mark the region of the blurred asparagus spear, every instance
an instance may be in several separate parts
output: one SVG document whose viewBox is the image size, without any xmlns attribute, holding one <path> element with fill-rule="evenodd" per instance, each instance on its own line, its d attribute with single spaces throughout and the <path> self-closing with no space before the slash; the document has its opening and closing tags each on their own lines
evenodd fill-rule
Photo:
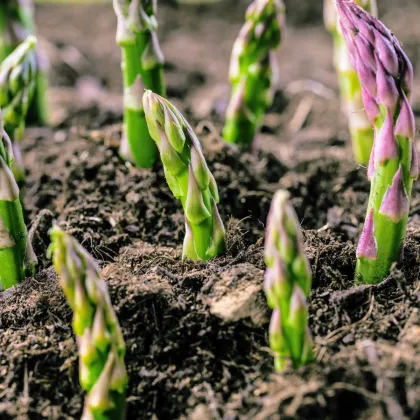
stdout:
<svg viewBox="0 0 420 420">
<path fill-rule="evenodd" d="M 11 170 L 14 159 L 11 140 L 4 129 L 2 114 L 0 110 L 0 290 L 4 290 L 18 283 L 26 277 L 24 276 L 33 274 L 37 260 L 32 248 L 32 244 L 28 241 L 27 234 L 27 230 L 24 222 L 22 208 L 19 196 L 19 188 Z"/>
<path fill-rule="evenodd" d="M 233 48 L 229 76 L 232 86 L 232 92 L 230 102 L 226 114 L 226 122 L 223 132 L 224 139 L 228 142 L 236 144 L 244 148 L 251 148 L 255 135 L 261 124 L 267 107 L 272 103 L 273 95 L 273 88 L 277 67 L 275 56 L 275 50 L 280 45 L 282 31 L 284 27 L 284 16 L 285 10 L 282 0 L 255 0 L 247 9 L 245 23 L 241 30 Z"/>
<path fill-rule="evenodd" d="M 0 65 L 0 106 L 3 110 L 3 115 L 5 130 L 11 136 L 13 145 L 14 158 L 13 171 L 16 179 L 19 183 L 25 179 L 25 173 L 20 151 L 19 142 L 23 138 L 25 127 L 25 123 L 30 103 L 34 93 L 36 84 L 36 58 L 35 54 L 36 38 L 30 35 L 26 40 L 13 51 Z"/>
<path fill-rule="evenodd" d="M 125 395 L 128 379 L 124 363 L 125 347 L 124 339 L 115 313 L 113 308 L 105 281 L 101 278 L 98 266 L 84 248 L 71 236 L 56 226 L 50 232 L 52 242 L 50 250 L 55 268 L 60 277 L 60 283 L 69 304 L 73 311 L 73 329 L 76 335 L 79 354 L 79 372 L 80 384 L 87 394 L 82 420 L 123 420 L 125 416 Z"/>
<path fill-rule="evenodd" d="M 148 88 L 162 96 L 166 96 L 163 74 L 163 57 L 157 37 L 156 0 L 113 0 L 113 6 L 118 19 L 117 36 L 117 42 L 122 52 L 122 70 L 124 82 L 124 134 L 121 144 L 120 153 L 122 157 L 134 161 L 137 167 L 150 168 L 156 160 L 158 152 L 156 145 L 149 133 L 142 104 L 142 99 L 144 88 Z"/>
<path fill-rule="evenodd" d="M 33 13 L 33 5 L 31 0 L 3 0 L 0 6 L 0 61 L 4 60 L 10 54 L 30 35 L 35 35 L 35 27 Z M 48 124 L 48 109 L 46 96 L 48 84 L 46 69 L 46 60 L 38 46 L 36 57 L 37 62 L 36 85 L 34 94 L 29 107 L 27 119 L 31 122 L 42 125 Z"/>
<path fill-rule="evenodd" d="M 362 97 L 362 90 L 358 75 L 352 65 L 349 57 L 346 42 L 340 28 L 335 0 L 324 0 L 324 20 L 326 28 L 332 34 L 334 45 L 334 63 L 338 76 L 342 107 L 348 116 L 349 129 L 353 145 L 354 156 L 357 163 L 364 164 L 368 163 L 374 139 L 374 130 L 365 110 Z M 376 17 L 377 9 L 376 0 L 355 0 L 355 3 L 362 7 L 369 13 Z"/>
</svg>

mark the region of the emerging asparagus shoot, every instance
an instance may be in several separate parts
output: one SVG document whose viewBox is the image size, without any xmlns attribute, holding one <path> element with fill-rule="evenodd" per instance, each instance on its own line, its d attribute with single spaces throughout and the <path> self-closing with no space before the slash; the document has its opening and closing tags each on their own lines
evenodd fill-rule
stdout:
<svg viewBox="0 0 420 420">
<path fill-rule="evenodd" d="M 106 284 L 100 275 L 99 268 L 89 254 L 76 240 L 56 226 L 51 231 L 51 238 L 52 242 L 50 250 L 55 268 L 60 277 L 60 282 L 68 302 L 73 311 L 73 329 L 76 335 L 79 354 L 79 374 L 81 386 L 87 393 L 82 420 L 100 419 L 105 420 L 121 420 L 125 418 L 125 393 L 127 385 L 127 376 L 124 363 L 125 345 L 122 333 L 110 299 Z"/>
<path fill-rule="evenodd" d="M 13 166 L 13 171 L 18 182 L 25 180 L 25 173 L 18 142 L 23 139 L 26 118 L 36 85 L 36 73 L 37 69 L 35 52 L 36 38 L 30 35 L 26 40 L 13 51 L 0 65 L 0 106 L 3 110 L 3 118 L 5 130 L 10 135 L 12 140 L 15 159 Z"/>
<path fill-rule="evenodd" d="M 35 27 L 33 15 L 33 6 L 31 0 L 3 0 L 0 6 L 0 61 L 2 61 L 8 56 L 30 35 L 35 35 Z M 44 125 L 48 123 L 48 108 L 46 95 L 48 86 L 47 67 L 45 57 L 38 47 L 36 58 L 37 66 L 36 79 L 36 83 L 34 95 L 29 106 L 28 117 L 29 122 L 38 123 L 36 124 Z"/>
<path fill-rule="evenodd" d="M 221 254 L 225 249 L 225 230 L 216 205 L 219 201 L 217 186 L 214 178 L 207 166 L 200 143 L 189 124 L 176 107 L 160 96 L 150 91 L 146 91 L 143 98 L 143 103 L 150 134 L 158 146 L 168 184 L 175 197 L 181 200 L 185 213 L 186 232 L 183 249 L 183 257 L 195 260 L 206 260 Z"/>
<path fill-rule="evenodd" d="M 280 190 L 274 195 L 267 221 L 267 230 L 265 244 L 265 260 L 267 267 L 265 275 L 264 286 L 268 304 L 273 311 L 270 324 L 270 346 L 275 355 L 274 364 L 277 371 L 282 371 L 287 364 L 290 359 L 295 367 L 302 366 L 313 361 L 314 357 L 312 340 L 308 325 L 308 308 L 306 300 L 311 291 L 312 275 L 308 261 L 302 249 L 300 226 L 293 208 L 289 201 L 289 192 Z"/>
<path fill-rule="evenodd" d="M 352 2 L 339 0 L 337 4 L 341 27 L 348 47 L 351 61 L 359 76 L 361 83 L 365 108 L 370 120 L 375 128 L 375 140 L 369 163 L 368 176 L 371 181 L 371 189 L 367 212 L 366 222 L 357 249 L 357 257 L 356 280 L 365 283 L 379 283 L 389 274 L 391 265 L 398 260 L 403 251 L 413 181 L 418 175 L 418 157 L 414 142 L 415 128 L 414 116 L 410 103 L 413 79 L 413 67 L 394 35 L 381 22 Z"/>
<path fill-rule="evenodd" d="M 374 139 L 374 131 L 364 108 L 362 97 L 362 91 L 359 78 L 350 61 L 345 40 L 341 31 L 338 19 L 337 9 L 335 0 L 324 0 L 324 19 L 327 30 L 332 34 L 334 45 L 334 63 L 338 76 L 341 100 L 343 109 L 348 116 L 349 124 L 349 129 L 352 141 L 354 156 L 357 163 L 364 164 L 368 163 Z M 377 9 L 376 0 L 355 0 L 355 3 L 362 7 L 373 16 L 377 16 Z"/>
<path fill-rule="evenodd" d="M 3 121 L 0 110 L 0 290 L 4 290 L 17 284 L 28 275 L 32 275 L 37 261 L 30 242 L 27 237 L 27 230 L 24 221 L 21 203 L 19 197 L 19 188 L 11 170 L 14 159 L 11 140 L 4 129 Z"/>
<path fill-rule="evenodd" d="M 246 12 L 246 22 L 241 30 L 233 48 L 229 75 L 232 86 L 231 98 L 226 115 L 226 122 L 223 132 L 223 137 L 227 142 L 234 143 L 245 148 L 251 148 L 255 135 L 261 124 L 267 107 L 272 103 L 277 65 L 275 55 L 275 50 L 279 46 L 284 23 L 284 6 L 282 0 L 254 0 Z"/>
<path fill-rule="evenodd" d="M 165 90 L 163 72 L 163 64 L 164 60 L 157 37 L 156 0 L 113 0 L 114 8 L 118 20 L 117 35 L 117 42 L 122 52 L 122 68 L 124 83 L 124 134 L 121 144 L 120 153 L 122 157 L 133 161 L 138 167 L 151 168 L 156 159 L 157 155 L 157 148 L 149 134 L 142 105 L 142 96 L 145 87 L 165 97 Z"/>
<path fill-rule="evenodd" d="M 282 371 L 287 365 L 287 361 L 291 360 L 295 368 L 313 362 L 314 356 L 312 339 L 308 326 L 308 310 L 306 300 L 311 290 L 312 275 L 308 261 L 302 249 L 300 227 L 294 210 L 289 201 L 289 194 L 285 191 L 278 191 L 274 196 L 267 221 L 267 226 L 265 248 L 265 259 L 267 267 L 265 276 L 264 287 L 269 305 L 273 310 L 269 332 L 270 346 L 275 355 L 275 367 L 277 371 Z"/>
</svg>

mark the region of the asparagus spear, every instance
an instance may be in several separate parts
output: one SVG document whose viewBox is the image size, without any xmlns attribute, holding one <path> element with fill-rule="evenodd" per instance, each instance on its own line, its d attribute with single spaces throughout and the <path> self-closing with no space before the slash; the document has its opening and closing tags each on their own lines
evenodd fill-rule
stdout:
<svg viewBox="0 0 420 420">
<path fill-rule="evenodd" d="M 36 43 L 36 38 L 32 36 L 28 36 L 25 41 L 16 48 L 0 65 L 0 107 L 3 107 L 3 115 L 5 128 L 7 132 L 11 134 L 14 159 L 12 169 L 17 182 L 23 182 L 25 179 L 25 170 L 21 153 L 19 143 L 23 138 L 25 127 L 25 122 L 36 85 L 35 81 L 36 75 L 36 58 L 34 50 Z"/>
<path fill-rule="evenodd" d="M 11 166 L 14 159 L 11 140 L 4 129 L 2 114 L 0 110 L 0 290 L 4 290 L 18 283 L 28 275 L 33 275 L 37 260 L 32 248 L 32 245 L 27 237 L 27 230 L 24 221 L 21 203 L 19 197 L 19 188 L 11 170 Z"/>
<path fill-rule="evenodd" d="M 277 371 L 282 371 L 286 366 L 289 358 L 296 368 L 314 360 L 313 344 L 308 325 L 308 310 L 306 300 L 310 293 L 312 278 L 311 270 L 307 259 L 302 249 L 300 227 L 294 210 L 289 201 L 289 193 L 280 190 L 274 196 L 267 221 L 267 226 L 265 248 L 265 259 L 267 267 L 265 276 L 264 287 L 269 305 L 273 310 L 269 332 L 270 346 L 275 355 L 275 367 Z"/>
<path fill-rule="evenodd" d="M 246 13 L 246 21 L 239 34 L 233 48 L 229 75 L 232 86 L 231 98 L 226 115 L 226 122 L 223 132 L 224 139 L 228 142 L 237 144 L 245 148 L 250 148 L 256 133 L 260 126 L 266 109 L 272 103 L 274 79 L 277 69 L 277 65 L 275 57 L 275 49 L 279 46 L 284 25 L 284 16 L 285 10 L 282 0 L 255 0 L 249 7 Z"/>
<path fill-rule="evenodd" d="M 68 302 L 73 311 L 73 329 L 77 338 L 77 342 L 79 353 L 79 375 L 81 386 L 87 393 L 82 420 L 119 420 L 125 418 L 125 393 L 127 385 L 127 375 L 124 363 L 125 345 L 122 333 L 116 316 L 112 306 L 106 284 L 101 278 L 98 266 L 84 248 L 72 237 L 56 226 L 50 232 L 52 242 L 50 250 L 55 268 L 60 277 L 60 282 Z"/>
<path fill-rule="evenodd" d="M 122 51 L 122 68 L 124 83 L 124 134 L 121 145 L 120 155 L 126 159 L 133 160 L 138 167 L 150 168 L 156 160 L 157 154 L 157 148 L 148 131 L 142 104 L 142 97 L 144 88 L 150 89 L 164 97 L 166 93 L 164 84 L 163 67 L 164 58 L 158 43 L 156 14 L 157 4 L 156 0 L 113 0 L 114 8 L 118 20 L 117 35 L 117 42 Z"/>
<path fill-rule="evenodd" d="M 219 201 L 217 186 L 213 176 L 209 170 L 202 152 L 200 143 L 189 124 L 177 108 L 160 96 L 150 91 L 146 91 L 143 97 L 143 103 L 150 134 L 158 146 L 168 184 L 175 197 L 181 200 L 185 213 L 186 233 L 183 246 L 183 257 L 195 260 L 206 260 L 221 254 L 225 248 L 225 231 L 216 205 Z"/>
<path fill-rule="evenodd" d="M 23 138 L 25 127 L 25 122 L 29 107 L 36 85 L 36 58 L 35 54 L 36 38 L 30 35 L 26 40 L 13 51 L 0 65 L 0 105 L 3 109 L 3 116 L 5 129 L 10 135 L 12 139 L 13 149 L 15 159 L 13 165 L 13 171 L 18 182 L 25 180 L 25 173 L 18 142 Z"/>
<path fill-rule="evenodd" d="M 403 250 L 413 181 L 418 175 L 418 157 L 414 142 L 415 122 L 410 100 L 413 80 L 413 67 L 397 40 L 388 28 L 361 8 L 352 2 L 340 0 L 337 4 L 341 27 L 348 47 L 351 61 L 361 81 L 364 104 L 370 120 L 375 128 L 375 141 L 370 158 L 368 176 L 371 181 L 371 189 L 365 226 L 357 250 L 356 280 L 365 283 L 377 283 L 383 280 L 389 273 L 391 265 L 398 260 Z"/>
<path fill-rule="evenodd" d="M 338 76 L 342 106 L 348 116 L 349 124 L 349 129 L 352 141 L 355 160 L 361 164 L 368 164 L 374 138 L 374 131 L 364 108 L 362 97 L 362 90 L 358 76 L 351 64 L 348 54 L 346 43 L 341 32 L 338 22 L 337 8 L 334 0 L 324 0 L 324 19 L 326 27 L 332 35 L 334 43 L 334 63 Z M 377 16 L 377 9 L 376 0 L 355 0 L 355 3 L 362 7 L 373 16 Z"/>
<path fill-rule="evenodd" d="M 31 0 L 3 0 L 0 6 L 0 61 L 4 60 L 10 54 L 30 35 L 35 35 L 35 27 L 33 15 L 33 6 Z M 33 99 L 31 101 L 28 113 L 28 121 L 44 125 L 48 123 L 48 108 L 46 95 L 48 84 L 46 60 L 39 48 L 36 57 L 37 62 L 36 85 Z"/>
</svg>

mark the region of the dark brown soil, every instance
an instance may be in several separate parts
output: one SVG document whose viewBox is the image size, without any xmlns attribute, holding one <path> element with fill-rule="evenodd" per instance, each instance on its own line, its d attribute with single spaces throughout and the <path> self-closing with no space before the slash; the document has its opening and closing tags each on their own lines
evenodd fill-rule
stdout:
<svg viewBox="0 0 420 420">
<path fill-rule="evenodd" d="M 166 185 L 159 162 L 152 171 L 137 169 L 120 161 L 117 152 L 122 114 L 118 48 L 114 44 L 115 19 L 111 6 L 45 6 L 38 9 L 40 32 L 51 61 L 51 91 L 53 129 L 30 128 L 23 147 L 29 175 L 25 196 L 25 206 L 41 268 L 37 276 L 0 295 L 0 419 L 79 419 L 84 397 L 78 384 L 77 357 L 70 312 L 46 254 L 49 227 L 55 219 L 76 236 L 100 263 L 127 342 L 126 362 L 130 378 L 127 419 L 193 419 L 420 419 L 420 278 L 420 194 L 414 194 L 404 259 L 379 286 L 353 286 L 355 246 L 362 225 L 369 188 L 364 169 L 353 164 L 344 117 L 340 113 L 329 38 L 320 25 L 320 3 L 307 1 L 289 2 L 291 25 L 280 53 L 281 81 L 274 105 L 268 113 L 254 155 L 243 153 L 221 142 L 220 135 L 229 89 L 226 79 L 230 50 L 247 2 L 196 7 L 161 6 L 161 38 L 167 61 L 166 69 L 169 97 L 189 116 L 203 142 L 204 152 L 220 188 L 222 216 L 228 226 L 228 254 L 204 264 L 180 261 L 184 215 Z M 304 231 L 305 248 L 314 272 L 314 286 L 310 301 L 310 324 L 315 340 L 318 362 L 310 366 L 275 375 L 267 342 L 268 311 L 261 288 L 264 266 L 262 254 L 264 226 L 272 194 L 279 188 L 289 189 Z M 420 13 L 414 1 L 400 2 L 397 14 L 382 4 L 382 15 L 405 45 L 417 67 L 420 32 L 416 27 Z M 420 102 L 415 103 L 416 115 L 420 116 Z M 417 97 L 420 83 L 416 78 Z"/>
</svg>

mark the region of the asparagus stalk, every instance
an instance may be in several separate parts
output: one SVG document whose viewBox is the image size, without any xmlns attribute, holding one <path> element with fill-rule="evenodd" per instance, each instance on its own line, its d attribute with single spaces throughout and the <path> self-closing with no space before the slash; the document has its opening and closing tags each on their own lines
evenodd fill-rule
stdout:
<svg viewBox="0 0 420 420">
<path fill-rule="evenodd" d="M 35 266 L 37 262 L 32 246 L 27 236 L 27 230 L 24 221 L 22 208 L 19 197 L 19 188 L 11 170 L 14 158 L 12 147 L 12 143 L 4 128 L 2 115 L 0 110 L 0 290 L 4 290 L 13 286 L 20 282 L 28 275 L 33 275 Z"/>
<path fill-rule="evenodd" d="M 0 65 L 0 106 L 3 110 L 3 117 L 5 129 L 11 136 L 15 159 L 13 163 L 13 171 L 16 179 L 19 183 L 25 179 L 25 171 L 18 142 L 23 139 L 26 118 L 31 100 L 33 96 L 36 84 L 36 69 L 37 69 L 35 52 L 36 38 L 30 35 L 26 40 L 15 49 Z"/>
<path fill-rule="evenodd" d="M 324 21 L 326 27 L 332 35 L 334 44 L 334 63 L 338 76 L 341 100 L 343 109 L 348 116 L 349 125 L 349 129 L 352 141 L 354 156 L 357 163 L 364 164 L 368 164 L 371 150 L 373 145 L 374 137 L 374 133 L 373 129 L 363 105 L 361 85 L 358 76 L 351 63 L 348 55 L 347 46 L 340 28 L 338 21 L 337 9 L 335 0 L 324 0 Z M 355 3 L 362 7 L 373 16 L 377 16 L 377 9 L 376 0 L 355 0 Z"/>
<path fill-rule="evenodd" d="M 81 386 L 87 393 L 82 420 L 121 420 L 125 418 L 125 393 L 127 385 L 127 375 L 124 363 L 125 345 L 122 333 L 116 316 L 112 306 L 106 284 L 100 275 L 99 269 L 93 259 L 81 245 L 72 237 L 56 226 L 50 231 L 52 243 L 50 250 L 55 268 L 60 277 L 60 282 L 68 302 L 73 311 L 73 329 L 77 338 L 77 342 L 79 353 L 79 375 Z"/>
<path fill-rule="evenodd" d="M 0 7 L 0 60 L 3 60 L 14 51 L 16 47 L 22 43 L 29 35 L 33 34 L 34 29 L 32 17 L 32 6 L 30 1 L 18 0 L 2 0 Z"/>
<path fill-rule="evenodd" d="M 156 160 L 157 150 L 155 143 L 149 134 L 142 104 L 142 97 L 144 88 L 150 89 L 162 96 L 166 95 L 164 83 L 163 70 L 164 58 L 158 42 L 156 14 L 157 4 L 156 0 L 113 0 L 114 8 L 118 20 L 117 33 L 117 42 L 122 52 L 122 68 L 124 83 L 124 135 L 121 143 L 120 154 L 123 158 L 133 160 L 138 167 L 150 168 Z"/>
<path fill-rule="evenodd" d="M 269 331 L 270 346 L 275 355 L 275 367 L 277 371 L 283 371 L 289 359 L 296 368 L 313 361 L 314 357 L 312 338 L 308 326 L 308 310 L 306 300 L 311 290 L 312 275 L 309 263 L 302 249 L 300 226 L 293 208 L 289 201 L 289 193 L 280 190 L 274 196 L 268 216 L 265 247 L 265 259 L 267 267 L 264 284 L 268 304 L 273 310 Z"/>
<path fill-rule="evenodd" d="M 277 69 L 275 54 L 275 49 L 279 46 L 284 25 L 284 16 L 285 10 L 282 0 L 255 0 L 249 7 L 246 13 L 246 20 L 233 47 L 229 76 L 232 87 L 231 99 L 226 114 L 226 121 L 223 133 L 224 139 L 228 142 L 233 143 L 245 148 L 251 148 L 254 137 L 262 122 L 266 109 L 272 103 L 274 91 L 273 87 Z"/>
<path fill-rule="evenodd" d="M 160 96 L 150 91 L 146 91 L 143 97 L 143 103 L 150 134 L 158 146 L 166 177 L 169 187 L 176 198 L 181 200 L 185 213 L 186 233 L 183 246 L 183 257 L 195 260 L 206 260 L 221 254 L 225 249 L 225 230 L 216 205 L 219 201 L 217 186 L 214 178 L 207 166 L 200 143 L 189 124 L 176 107 Z"/>
<path fill-rule="evenodd" d="M 35 27 L 33 15 L 33 6 L 31 0 L 4 0 L 0 6 L 0 60 L 4 60 L 9 55 L 30 35 L 35 35 Z M 46 60 L 39 48 L 36 57 L 37 62 L 36 85 L 33 99 L 30 104 L 28 115 L 28 121 L 44 125 L 48 123 L 48 108 L 46 94 L 48 86 L 47 69 Z"/>
<path fill-rule="evenodd" d="M 383 280 L 389 273 L 391 265 L 398 260 L 403 250 L 413 181 L 418 177 L 418 157 L 414 142 L 415 128 L 414 114 L 410 102 L 413 80 L 413 67 L 394 35 L 381 22 L 352 2 L 340 0 L 337 4 L 341 27 L 348 47 L 351 61 L 358 74 L 362 86 L 363 100 L 368 116 L 375 129 L 375 141 L 370 158 L 368 176 L 371 181 L 371 189 L 365 225 L 357 249 L 357 257 L 356 280 L 365 283 L 377 283 Z"/>
</svg>

